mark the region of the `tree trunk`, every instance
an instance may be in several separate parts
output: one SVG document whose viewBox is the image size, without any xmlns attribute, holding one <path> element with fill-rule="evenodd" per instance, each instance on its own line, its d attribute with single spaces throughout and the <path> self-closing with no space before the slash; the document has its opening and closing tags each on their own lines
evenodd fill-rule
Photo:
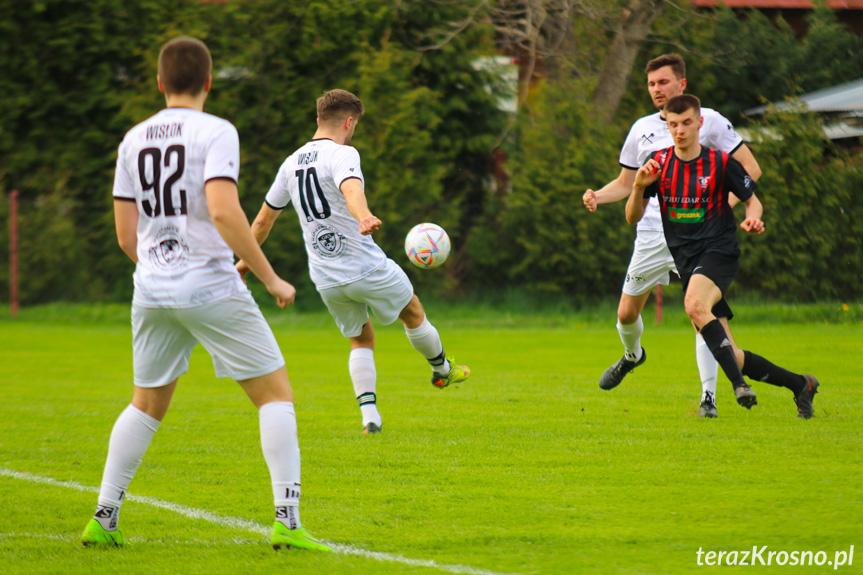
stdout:
<svg viewBox="0 0 863 575">
<path fill-rule="evenodd" d="M 627 9 L 623 12 L 619 27 L 600 76 L 600 80 L 594 95 L 594 102 L 604 122 L 609 122 L 613 116 L 625 91 L 627 82 L 640 48 L 650 31 L 652 22 L 661 10 L 664 0 L 631 0 Z"/>
</svg>

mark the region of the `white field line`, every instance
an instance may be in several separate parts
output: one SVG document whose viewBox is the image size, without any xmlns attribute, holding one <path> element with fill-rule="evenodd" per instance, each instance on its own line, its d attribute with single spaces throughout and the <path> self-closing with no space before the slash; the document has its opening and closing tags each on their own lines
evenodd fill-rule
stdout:
<svg viewBox="0 0 863 575">
<path fill-rule="evenodd" d="M 168 510 L 193 519 L 201 519 L 225 527 L 244 530 L 264 536 L 269 534 L 270 528 L 252 521 L 220 515 L 204 510 L 145 496 L 127 495 L 126 500 L 145 504 Z M 395 554 L 365 550 L 348 545 L 327 542 L 336 553 L 352 555 L 384 562 L 398 563 L 410 566 L 430 568 L 461 575 L 506 575 L 491 571 L 460 565 L 443 564 L 432 560 L 414 559 Z M 98 493 L 99 488 L 80 484 L 73 481 L 63 481 L 0 467 L 0 475 L 25 481 L 91 493 Z M 23 533 L 0 533 L 0 538 L 11 537 L 31 537 L 36 535 Z M 164 540 L 154 540 L 138 539 L 143 542 L 161 542 Z M 235 538 L 232 542 L 240 544 L 241 540 Z M 186 541 L 176 541 L 181 544 Z"/>
</svg>

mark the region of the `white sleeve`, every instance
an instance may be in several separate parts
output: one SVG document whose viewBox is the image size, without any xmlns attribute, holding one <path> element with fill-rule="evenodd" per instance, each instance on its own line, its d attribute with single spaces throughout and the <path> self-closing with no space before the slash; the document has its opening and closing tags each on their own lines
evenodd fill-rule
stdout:
<svg viewBox="0 0 863 575">
<path fill-rule="evenodd" d="M 623 167 L 634 170 L 638 170 L 641 166 L 638 160 L 638 137 L 636 133 L 636 123 L 634 123 L 631 128 L 621 149 L 619 160 L 619 164 Z"/>
<path fill-rule="evenodd" d="M 113 197 L 126 200 L 135 200 L 135 188 L 133 178 L 129 171 L 126 159 L 126 141 L 125 138 L 118 148 L 118 155 L 116 164 L 113 191 Z"/>
<path fill-rule="evenodd" d="M 270 188 L 265 197 L 265 203 L 270 207 L 274 209 L 279 210 L 286 208 L 291 202 L 291 197 L 287 179 L 286 167 L 288 163 L 287 160 L 280 168 Z"/>
<path fill-rule="evenodd" d="M 204 169 L 204 182 L 218 178 L 227 178 L 237 182 L 239 177 L 240 157 L 239 137 L 236 128 L 226 120 L 210 139 L 206 155 Z"/>
<path fill-rule="evenodd" d="M 707 147 L 733 154 L 743 143 L 742 139 L 736 131 L 730 121 L 714 110 L 710 110 L 711 114 L 705 109 L 704 117 L 706 132 L 706 139 L 705 143 Z"/>
<path fill-rule="evenodd" d="M 354 148 L 350 146 L 342 146 L 334 155 L 332 163 L 332 176 L 336 187 L 340 189 L 342 183 L 346 180 L 353 178 L 359 179 L 364 185 L 364 180 L 360 165 L 360 157 L 358 151 Z"/>
</svg>

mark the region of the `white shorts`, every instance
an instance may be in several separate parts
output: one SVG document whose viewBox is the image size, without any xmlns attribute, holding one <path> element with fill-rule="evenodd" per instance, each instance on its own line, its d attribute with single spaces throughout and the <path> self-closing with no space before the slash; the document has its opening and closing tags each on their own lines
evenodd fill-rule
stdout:
<svg viewBox="0 0 863 575">
<path fill-rule="evenodd" d="M 227 377 L 241 381 L 271 373 L 283 366 L 285 362 L 271 329 L 248 290 L 223 299 L 191 308 L 148 308 L 133 303 L 132 308 L 134 385 L 141 387 L 152 388 L 164 386 L 188 371 L 189 361 L 193 349 L 199 342 L 211 355 L 217 377 Z"/>
<path fill-rule="evenodd" d="M 392 260 L 388 258 L 386 263 L 370 274 L 352 283 L 326 288 L 318 291 L 344 337 L 356 337 L 360 335 L 364 326 L 369 320 L 368 308 L 371 308 L 376 318 L 385 326 L 395 322 L 401 312 L 410 302 L 413 296 L 413 287 L 404 271 Z"/>
<path fill-rule="evenodd" d="M 638 296 L 650 291 L 655 285 L 669 285 L 669 272 L 677 273 L 675 263 L 667 245 L 662 231 L 639 231 L 636 238 L 634 249 L 622 290 L 626 294 L 632 296 Z"/>
</svg>

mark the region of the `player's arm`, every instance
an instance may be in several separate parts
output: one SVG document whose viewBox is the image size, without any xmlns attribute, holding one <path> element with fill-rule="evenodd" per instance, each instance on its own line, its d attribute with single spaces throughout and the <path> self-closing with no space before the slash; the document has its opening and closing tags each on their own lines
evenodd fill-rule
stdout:
<svg viewBox="0 0 863 575">
<path fill-rule="evenodd" d="M 741 144 L 735 152 L 731 156 L 741 164 L 753 181 L 758 181 L 762 174 L 760 166 L 751 151 L 746 144 Z M 740 201 L 738 197 L 732 193 L 728 200 L 729 206 L 733 208 Z"/>
<path fill-rule="evenodd" d="M 623 167 L 619 176 L 607 184 L 602 189 L 596 191 L 588 189 L 583 196 L 583 202 L 586 208 L 591 212 L 595 212 L 599 205 L 619 201 L 629 196 L 631 193 L 635 178 L 636 171 L 626 167 Z"/>
<path fill-rule="evenodd" d="M 114 199 L 114 215 L 116 232 L 119 245 L 124 252 L 133 262 L 137 263 L 137 228 L 139 215 L 136 201 L 120 200 Z"/>
<path fill-rule="evenodd" d="M 262 245 L 272 230 L 275 221 L 281 213 L 282 210 L 278 210 L 271 208 L 265 201 L 251 226 L 251 231 L 253 236 L 259 245 Z M 241 276 L 244 276 L 251 270 L 242 257 L 235 266 Z"/>
<path fill-rule="evenodd" d="M 269 293 L 275 297 L 278 305 L 282 308 L 293 303 L 296 292 L 294 287 L 277 276 L 252 233 L 248 221 L 239 201 L 237 185 L 233 180 L 226 178 L 216 178 L 206 182 L 205 189 L 210 217 L 222 238 L 234 252 L 265 285 Z"/>
<path fill-rule="evenodd" d="M 763 212 L 763 206 L 758 198 L 753 193 L 747 200 L 742 203 L 746 206 L 746 215 L 744 220 L 740 225 L 741 229 L 750 233 L 759 234 L 763 233 L 765 229 L 764 223 L 761 219 Z"/>
<path fill-rule="evenodd" d="M 629 224 L 634 225 L 640 221 L 644 214 L 649 200 L 644 197 L 644 192 L 647 187 L 658 179 L 660 170 L 660 164 L 655 160 L 651 158 L 635 173 L 634 180 L 630 195 L 626 205 L 626 219 Z"/>
<path fill-rule="evenodd" d="M 364 193 L 362 180 L 355 178 L 349 178 L 341 183 L 340 189 L 345 198 L 348 210 L 359 223 L 359 232 L 364 235 L 369 235 L 380 228 L 382 222 L 371 213 Z"/>
</svg>

